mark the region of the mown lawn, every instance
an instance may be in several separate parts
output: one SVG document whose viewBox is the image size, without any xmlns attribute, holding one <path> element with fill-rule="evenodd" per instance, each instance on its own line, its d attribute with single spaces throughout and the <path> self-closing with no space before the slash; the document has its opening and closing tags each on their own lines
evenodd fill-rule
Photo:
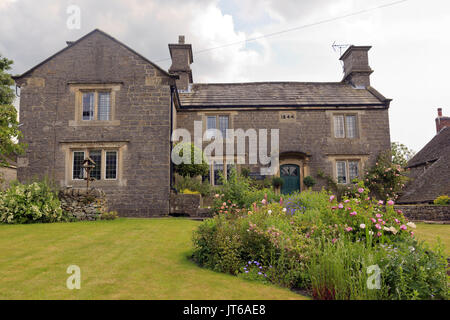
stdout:
<svg viewBox="0 0 450 320">
<path fill-rule="evenodd" d="M 246 281 L 236 277 L 200 268 L 187 258 L 192 248 L 191 235 L 198 222 L 185 219 L 121 219 L 110 221 L 22 225 L 0 225 L 0 299 L 304 299 L 304 297 L 283 288 Z M 69 290 L 66 286 L 66 279 L 70 276 L 66 272 L 68 265 L 78 265 L 81 269 L 81 290 Z"/>
<path fill-rule="evenodd" d="M 417 223 L 417 228 L 415 231 L 415 233 L 418 238 L 427 242 L 434 246 L 437 242 L 438 236 L 443 244 L 444 244 L 447 257 L 450 257 L 450 224 L 433 224 Z"/>
</svg>

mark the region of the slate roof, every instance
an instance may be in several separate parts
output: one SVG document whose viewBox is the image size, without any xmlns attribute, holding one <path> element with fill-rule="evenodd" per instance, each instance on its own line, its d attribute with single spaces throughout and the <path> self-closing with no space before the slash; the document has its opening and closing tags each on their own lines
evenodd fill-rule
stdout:
<svg viewBox="0 0 450 320">
<path fill-rule="evenodd" d="M 383 106 L 388 105 L 390 99 L 387 99 L 370 86 L 366 89 L 355 88 L 349 84 L 341 82 L 251 82 L 247 83 L 223 83 L 193 84 L 190 92 L 179 92 L 182 107 L 227 107 L 260 106 L 369 106 Z"/>
<path fill-rule="evenodd" d="M 450 126 L 443 129 L 421 150 L 409 161 L 407 167 L 411 168 L 425 166 L 428 162 L 429 166 L 418 177 L 408 184 L 404 192 L 398 200 L 399 203 L 421 203 L 430 202 L 440 195 L 450 195 Z"/>
</svg>

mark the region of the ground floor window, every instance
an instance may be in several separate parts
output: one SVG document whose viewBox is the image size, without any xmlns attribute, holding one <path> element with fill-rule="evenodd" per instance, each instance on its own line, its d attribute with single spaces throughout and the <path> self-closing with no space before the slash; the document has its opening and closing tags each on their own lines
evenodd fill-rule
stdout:
<svg viewBox="0 0 450 320">
<path fill-rule="evenodd" d="M 237 169 L 236 164 L 234 163 L 229 163 L 225 160 L 221 162 L 221 163 L 217 161 L 213 161 L 210 167 L 210 181 L 212 185 L 222 185 L 223 183 L 221 177 L 226 180 L 231 174 L 233 168 Z"/>
<path fill-rule="evenodd" d="M 336 168 L 337 182 L 341 184 L 346 184 L 352 182 L 352 180 L 359 177 L 359 160 L 337 160 L 336 163 Z"/>
<path fill-rule="evenodd" d="M 88 157 L 95 162 L 95 166 L 90 172 L 90 177 L 96 180 L 113 180 L 117 179 L 118 163 L 118 150 L 93 149 L 88 149 L 84 150 L 72 150 L 72 180 L 81 180 L 85 178 L 85 173 L 83 167 L 83 161 Z"/>
</svg>

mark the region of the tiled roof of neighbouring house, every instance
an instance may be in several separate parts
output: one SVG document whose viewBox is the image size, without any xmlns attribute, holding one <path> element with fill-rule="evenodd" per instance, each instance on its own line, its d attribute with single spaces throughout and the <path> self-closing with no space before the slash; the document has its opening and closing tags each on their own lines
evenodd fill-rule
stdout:
<svg viewBox="0 0 450 320">
<path fill-rule="evenodd" d="M 411 182 L 407 186 L 400 198 L 398 200 L 399 203 L 417 203 L 430 202 L 441 195 L 450 195 L 450 126 L 443 129 L 419 152 L 408 162 L 408 167 L 418 167 L 423 165 L 424 171 Z M 428 163 L 428 168 L 424 165 Z"/>
<path fill-rule="evenodd" d="M 388 104 L 390 100 L 384 97 L 371 87 L 364 89 L 355 88 L 348 84 L 340 82 L 253 82 L 248 83 L 222 83 L 200 84 L 193 84 L 190 92 L 179 93 L 182 107 L 221 107 L 262 106 L 366 106 L 384 106 Z"/>
</svg>

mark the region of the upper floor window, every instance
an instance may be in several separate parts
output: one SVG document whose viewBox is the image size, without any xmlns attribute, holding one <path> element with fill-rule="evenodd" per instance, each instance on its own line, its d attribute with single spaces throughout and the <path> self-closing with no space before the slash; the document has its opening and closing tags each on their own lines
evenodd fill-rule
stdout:
<svg viewBox="0 0 450 320">
<path fill-rule="evenodd" d="M 221 133 L 223 138 L 226 138 L 227 136 L 226 130 L 230 128 L 229 125 L 229 116 L 227 115 L 210 115 L 212 116 L 207 116 L 206 120 L 207 138 L 210 139 L 214 137 L 214 133 L 213 129 L 218 129 Z"/>
<path fill-rule="evenodd" d="M 82 120 L 95 120 L 106 121 L 110 120 L 111 106 L 110 91 L 88 91 L 82 93 Z"/>
<path fill-rule="evenodd" d="M 356 138 L 357 136 L 357 122 L 356 115 L 346 115 L 342 114 L 340 115 L 334 115 L 334 134 L 335 138 Z"/>
<path fill-rule="evenodd" d="M 353 179 L 358 178 L 359 174 L 359 161 L 357 160 L 338 160 L 340 161 L 336 161 L 336 166 L 337 182 L 342 184 L 346 184 L 352 182 Z"/>
</svg>

